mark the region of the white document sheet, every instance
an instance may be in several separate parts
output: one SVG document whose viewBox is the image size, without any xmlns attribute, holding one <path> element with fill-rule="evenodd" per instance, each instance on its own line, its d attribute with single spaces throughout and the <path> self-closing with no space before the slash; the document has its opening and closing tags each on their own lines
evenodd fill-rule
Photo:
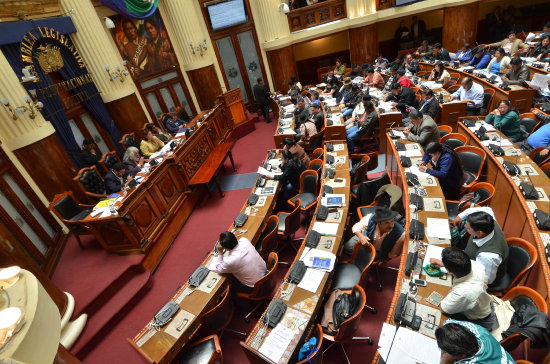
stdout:
<svg viewBox="0 0 550 364">
<path fill-rule="evenodd" d="M 313 226 L 313 230 L 317 231 L 318 232 L 322 235 L 336 235 L 338 230 L 339 224 L 335 223 L 331 223 L 321 222 L 316 221 Z"/>
<path fill-rule="evenodd" d="M 269 334 L 262 345 L 259 349 L 259 352 L 263 354 L 277 364 L 282 356 L 292 340 L 295 334 L 294 330 L 287 328 L 282 325 L 277 325 Z"/>
<path fill-rule="evenodd" d="M 303 278 L 299 284 L 298 287 L 305 290 L 309 291 L 313 293 L 317 292 L 317 290 L 326 273 L 324 271 L 312 268 L 307 268 L 306 272 Z"/>
<path fill-rule="evenodd" d="M 441 353 L 435 340 L 424 335 L 404 327 L 401 327 L 397 332 L 394 343 L 395 346 L 420 363 L 433 364 L 440 364 Z"/>
<path fill-rule="evenodd" d="M 451 239 L 448 219 L 428 218 L 427 221 L 427 236 L 446 239 Z"/>
<path fill-rule="evenodd" d="M 513 145 L 511 141 L 508 139 L 504 139 L 504 137 L 501 141 L 499 140 L 495 141 L 491 140 L 485 140 L 480 143 L 484 145 L 484 146 L 488 146 L 490 144 L 494 144 L 498 145 L 502 147 L 505 146 L 509 146 Z M 491 138 L 491 136 L 489 135 L 487 136 Z"/>
<path fill-rule="evenodd" d="M 419 150 L 408 150 L 404 151 L 400 151 L 397 153 L 401 156 L 403 156 L 403 155 L 410 158 L 411 157 L 420 157 L 422 156 L 422 152 Z"/>
<path fill-rule="evenodd" d="M 440 260 L 442 259 L 441 257 L 442 251 L 444 248 L 440 246 L 434 245 L 427 245 L 426 253 L 422 264 L 423 267 L 430 263 L 430 258 L 435 258 Z M 447 273 L 447 270 L 443 267 L 442 266 L 441 270 L 443 273 Z"/>
</svg>

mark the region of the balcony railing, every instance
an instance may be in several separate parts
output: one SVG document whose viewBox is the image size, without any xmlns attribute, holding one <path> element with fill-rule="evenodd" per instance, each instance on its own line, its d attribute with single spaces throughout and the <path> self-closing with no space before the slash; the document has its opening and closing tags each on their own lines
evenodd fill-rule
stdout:
<svg viewBox="0 0 550 364">
<path fill-rule="evenodd" d="M 348 17 L 346 16 L 346 0 L 328 0 L 316 4 L 307 6 L 302 8 L 290 11 L 288 15 L 288 20 L 290 31 L 294 32 Z"/>
</svg>

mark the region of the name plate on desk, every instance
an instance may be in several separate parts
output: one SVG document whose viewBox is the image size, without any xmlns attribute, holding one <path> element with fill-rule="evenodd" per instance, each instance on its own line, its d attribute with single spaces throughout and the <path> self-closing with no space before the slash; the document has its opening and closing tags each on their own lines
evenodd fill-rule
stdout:
<svg viewBox="0 0 550 364">
<path fill-rule="evenodd" d="M 321 236 L 321 237 L 317 246 L 317 249 L 323 250 L 331 252 L 333 249 L 334 245 L 336 242 L 337 237 L 331 236 Z"/>
<path fill-rule="evenodd" d="M 333 144 L 334 151 L 343 151 L 344 149 L 344 144 Z"/>
<path fill-rule="evenodd" d="M 424 202 L 424 209 L 425 211 L 436 212 L 445 212 L 445 208 L 444 204 L 443 199 L 439 198 L 431 198 L 425 197 L 423 198 Z"/>
<path fill-rule="evenodd" d="M 188 327 L 193 319 L 196 317 L 192 314 L 182 309 L 178 313 L 167 326 L 164 332 L 177 339 L 179 338 Z"/>
</svg>

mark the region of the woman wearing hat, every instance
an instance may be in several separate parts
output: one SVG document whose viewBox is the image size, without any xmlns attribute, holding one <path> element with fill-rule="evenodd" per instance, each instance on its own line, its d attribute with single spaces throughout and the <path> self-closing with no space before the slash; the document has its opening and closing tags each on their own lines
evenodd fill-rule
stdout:
<svg viewBox="0 0 550 364">
<path fill-rule="evenodd" d="M 355 235 L 344 244 L 344 253 L 351 255 L 355 244 L 359 241 L 364 245 L 371 244 L 375 247 L 377 254 L 376 260 L 389 260 L 401 255 L 406 234 L 404 228 L 399 224 L 395 223 L 395 218 L 398 214 L 385 206 L 376 206 L 375 212 L 364 217 L 351 228 Z"/>
</svg>

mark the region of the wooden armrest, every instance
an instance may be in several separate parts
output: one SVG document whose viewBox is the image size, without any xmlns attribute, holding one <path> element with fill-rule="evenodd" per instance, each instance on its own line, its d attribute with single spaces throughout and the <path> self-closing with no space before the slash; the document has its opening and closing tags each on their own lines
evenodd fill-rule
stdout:
<svg viewBox="0 0 550 364">
<path fill-rule="evenodd" d="M 108 195 L 101 194 L 97 194 L 87 191 L 84 193 L 89 196 L 94 198 L 98 198 L 102 199 L 108 197 Z"/>
<path fill-rule="evenodd" d="M 81 203 L 77 204 L 80 205 L 78 206 L 86 209 L 91 209 L 96 205 L 80 204 Z"/>
</svg>

